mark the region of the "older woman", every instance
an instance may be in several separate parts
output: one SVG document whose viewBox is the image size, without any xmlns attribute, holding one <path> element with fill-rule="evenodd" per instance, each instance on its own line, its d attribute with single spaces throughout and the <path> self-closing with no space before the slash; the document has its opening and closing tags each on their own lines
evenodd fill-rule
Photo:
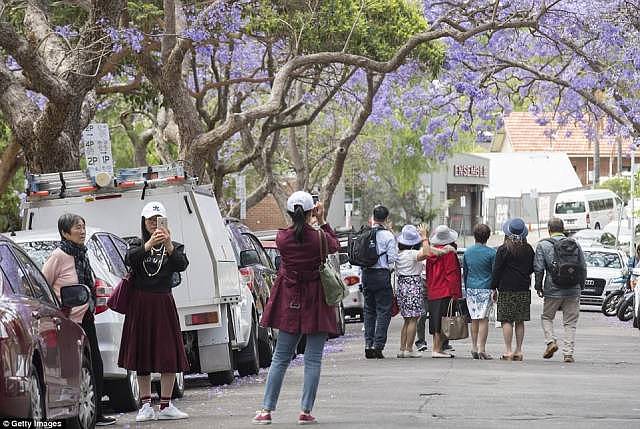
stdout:
<svg viewBox="0 0 640 429">
<path fill-rule="evenodd" d="M 263 314 L 261 325 L 279 329 L 278 340 L 266 384 L 262 409 L 253 419 L 253 423 L 262 425 L 271 423 L 271 412 L 275 410 L 285 374 L 301 336 L 306 333 L 306 345 L 304 355 L 304 379 L 298 424 L 310 424 L 317 423 L 315 417 L 311 415 L 319 383 L 324 345 L 329 333 L 337 333 L 335 307 L 326 304 L 320 278 L 319 268 L 322 261 L 321 246 L 333 254 L 340 248 L 335 234 L 324 218 L 324 211 L 321 204 L 315 204 L 311 195 L 305 192 L 299 191 L 292 194 L 287 201 L 287 209 L 292 221 L 292 226 L 278 232 L 276 239 L 277 246 L 281 253 L 282 260 L 276 281 L 271 291 L 271 296 Z M 320 226 L 320 231 L 311 226 L 313 217 Z"/>
<path fill-rule="evenodd" d="M 77 323 L 81 324 L 87 336 L 91 348 L 92 364 L 96 390 L 96 426 L 112 425 L 116 422 L 116 418 L 104 416 L 102 412 L 101 401 L 103 385 L 103 364 L 99 348 L 94 319 L 95 299 L 95 282 L 85 246 L 86 231 L 84 219 L 78 215 L 68 213 L 61 216 L 58 220 L 58 229 L 62 240 L 60 246 L 54 250 L 43 266 L 42 271 L 48 282 L 52 285 L 59 299 L 61 287 L 76 284 L 84 284 L 91 289 L 93 298 L 90 304 L 72 308 L 70 312 L 70 318 Z"/>
<path fill-rule="evenodd" d="M 463 270 L 466 298 L 471 319 L 472 353 L 473 359 L 492 359 L 491 355 L 487 354 L 485 348 L 488 335 L 488 314 L 492 304 L 492 293 L 491 288 L 492 272 L 496 251 L 486 245 L 491 232 L 489 227 L 484 224 L 479 224 L 474 227 L 475 244 L 465 251 L 463 262 Z"/>
<path fill-rule="evenodd" d="M 531 292 L 530 294 L 531 275 L 534 271 L 534 250 L 526 241 L 528 230 L 523 220 L 519 218 L 514 218 L 506 222 L 503 227 L 505 235 L 504 244 L 499 247 L 497 251 L 493 271 L 491 288 L 498 291 L 497 310 L 497 320 L 502 323 L 505 350 L 501 358 L 503 360 L 514 360 L 519 361 L 523 360 L 522 346 L 524 338 L 525 328 L 524 322 L 530 320 Z M 512 347 L 514 324 L 516 337 L 516 349 L 512 353 Z"/>
</svg>

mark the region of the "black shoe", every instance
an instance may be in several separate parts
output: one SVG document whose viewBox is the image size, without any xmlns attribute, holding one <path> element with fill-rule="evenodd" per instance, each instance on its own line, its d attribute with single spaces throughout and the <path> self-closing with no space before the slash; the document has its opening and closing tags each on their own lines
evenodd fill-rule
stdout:
<svg viewBox="0 0 640 429">
<path fill-rule="evenodd" d="M 374 349 L 375 354 L 375 358 L 378 359 L 383 359 L 385 358 L 383 354 L 382 353 L 382 349 Z"/>
<path fill-rule="evenodd" d="M 428 345 L 425 343 L 423 343 L 419 345 L 416 344 L 416 347 L 417 351 L 423 352 L 428 350 Z"/>
<path fill-rule="evenodd" d="M 451 345 L 447 343 L 447 344 L 443 346 L 443 350 L 454 351 L 455 351 L 455 350 Z"/>
<path fill-rule="evenodd" d="M 116 419 L 112 417 L 104 416 L 98 416 L 96 419 L 96 426 L 105 426 L 112 425 L 116 423 Z"/>
<path fill-rule="evenodd" d="M 372 348 L 365 348 L 365 355 L 366 359 L 375 359 L 376 357 L 376 350 Z"/>
</svg>

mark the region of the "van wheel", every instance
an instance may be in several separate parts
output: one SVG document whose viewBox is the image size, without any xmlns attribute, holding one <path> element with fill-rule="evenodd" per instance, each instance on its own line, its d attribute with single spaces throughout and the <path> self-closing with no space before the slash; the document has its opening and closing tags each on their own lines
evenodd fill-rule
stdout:
<svg viewBox="0 0 640 429">
<path fill-rule="evenodd" d="M 599 230 L 601 229 L 601 225 L 598 223 L 596 223 L 594 227 L 595 230 Z"/>
<path fill-rule="evenodd" d="M 233 383 L 234 379 L 234 370 L 228 370 L 226 371 L 207 373 L 209 381 L 213 386 L 224 385 L 229 385 Z"/>
<path fill-rule="evenodd" d="M 29 419 L 36 421 L 43 421 L 46 417 L 44 406 L 44 393 L 40 375 L 34 363 L 32 363 L 30 371 L 31 375 L 29 381 L 30 407 L 29 410 Z"/>
<path fill-rule="evenodd" d="M 254 319 L 252 326 L 249 339 L 247 346 L 238 353 L 238 363 L 237 367 L 239 374 L 241 377 L 258 374 L 260 366 L 259 363 L 259 355 L 257 337 L 257 324 Z"/>
<path fill-rule="evenodd" d="M 78 416 L 70 419 L 67 426 L 76 429 L 92 429 L 96 426 L 97 410 L 97 401 L 101 399 L 96 397 L 95 381 L 92 372 L 92 368 L 90 360 L 87 356 L 84 356 L 80 375 L 80 400 L 78 406 Z"/>
<path fill-rule="evenodd" d="M 140 393 L 136 371 L 128 371 L 126 377 L 122 379 L 108 381 L 107 390 L 111 406 L 115 412 L 128 412 L 138 410 L 140 406 Z"/>
</svg>

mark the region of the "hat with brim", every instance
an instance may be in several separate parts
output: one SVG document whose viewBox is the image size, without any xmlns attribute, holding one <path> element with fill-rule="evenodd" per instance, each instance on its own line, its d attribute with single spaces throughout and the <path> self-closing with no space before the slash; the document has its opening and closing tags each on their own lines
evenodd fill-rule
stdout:
<svg viewBox="0 0 640 429">
<path fill-rule="evenodd" d="M 295 211 L 295 207 L 299 205 L 306 212 L 314 208 L 315 205 L 313 199 L 312 195 L 306 192 L 302 191 L 297 191 L 290 196 L 287 201 L 287 210 L 292 213 Z"/>
<path fill-rule="evenodd" d="M 435 229 L 434 233 L 430 239 L 431 244 L 438 245 L 443 245 L 450 244 L 456 241 L 458 237 L 458 233 L 445 225 L 440 225 Z"/>
<path fill-rule="evenodd" d="M 519 218 L 514 218 L 509 220 L 504 223 L 502 229 L 505 235 L 505 236 L 509 237 L 514 236 L 518 238 L 522 239 L 526 238 L 528 234 L 528 230 L 523 219 Z"/>
<path fill-rule="evenodd" d="M 397 239 L 398 243 L 407 246 L 414 246 L 422 242 L 422 238 L 417 229 L 414 225 L 405 225 Z"/>
<path fill-rule="evenodd" d="M 146 219 L 149 219 L 153 217 L 158 216 L 166 217 L 166 210 L 162 203 L 156 201 L 152 201 L 145 205 L 140 215 Z"/>
</svg>

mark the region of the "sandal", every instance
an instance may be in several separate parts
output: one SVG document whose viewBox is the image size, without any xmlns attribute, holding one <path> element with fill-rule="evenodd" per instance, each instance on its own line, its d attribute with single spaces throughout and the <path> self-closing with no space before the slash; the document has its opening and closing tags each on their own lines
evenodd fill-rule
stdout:
<svg viewBox="0 0 640 429">
<path fill-rule="evenodd" d="M 471 351 L 472 358 L 475 360 L 480 359 L 479 354 L 478 352 Z"/>
<path fill-rule="evenodd" d="M 479 352 L 478 355 L 480 360 L 493 360 L 493 357 L 489 354 L 485 352 Z"/>
<path fill-rule="evenodd" d="M 523 361 L 523 354 L 521 353 L 519 354 L 513 354 L 512 359 L 514 361 Z"/>
<path fill-rule="evenodd" d="M 513 356 L 511 355 L 502 355 L 500 358 L 500 360 L 507 361 L 511 361 L 513 360 Z"/>
</svg>

